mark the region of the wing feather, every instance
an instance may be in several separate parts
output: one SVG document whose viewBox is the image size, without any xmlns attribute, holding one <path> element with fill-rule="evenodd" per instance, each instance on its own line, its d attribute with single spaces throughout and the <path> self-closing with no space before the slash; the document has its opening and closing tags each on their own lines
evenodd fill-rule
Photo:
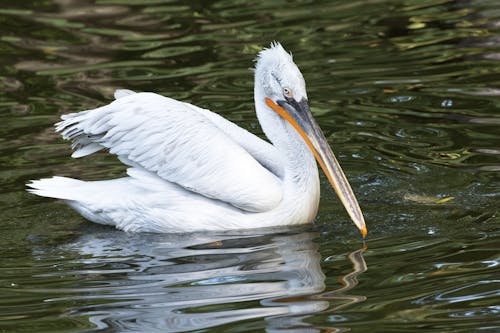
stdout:
<svg viewBox="0 0 500 333">
<path fill-rule="evenodd" d="M 81 157 L 105 148 L 119 157 L 121 161 L 127 164 L 141 167 L 167 180 L 199 194 L 223 201 L 250 212 L 258 212 L 270 210 L 278 205 L 283 196 L 280 178 L 271 172 L 272 168 L 262 165 L 238 142 L 191 105 L 152 93 L 132 93 L 120 94 L 119 98 L 108 105 L 92 110 L 62 116 L 63 121 L 56 125 L 56 130 L 62 133 L 63 138 L 72 141 L 74 150 L 73 157 Z M 257 150 L 268 149 L 272 146 L 256 137 Z"/>
<path fill-rule="evenodd" d="M 221 130 L 229 136 L 257 160 L 261 164 L 270 170 L 274 174 L 281 178 L 284 176 L 283 161 L 280 153 L 274 146 L 248 131 L 240 127 L 217 114 L 205 109 L 200 108 L 191 104 L 187 104 L 188 107 L 200 113 L 206 117 Z"/>
</svg>

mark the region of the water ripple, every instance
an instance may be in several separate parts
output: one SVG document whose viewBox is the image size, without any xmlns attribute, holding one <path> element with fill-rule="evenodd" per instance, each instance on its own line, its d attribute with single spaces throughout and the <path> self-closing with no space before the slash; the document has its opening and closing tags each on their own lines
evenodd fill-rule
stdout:
<svg viewBox="0 0 500 333">
<path fill-rule="evenodd" d="M 1 187 L 0 330 L 9 331 L 203 331 L 254 332 L 261 331 L 318 332 L 431 331 L 447 332 L 498 331 L 499 265 L 498 249 L 499 149 L 498 83 L 499 7 L 495 1 L 397 1 L 387 0 L 336 2 L 231 1 L 185 2 L 166 0 L 99 0 L 95 4 L 73 0 L 13 3 L 1 7 L 2 32 L 0 36 L 0 177 Z M 24 185 L 28 180 L 58 174 L 88 179 L 119 177 L 125 171 L 114 158 L 99 154 L 84 161 L 68 159 L 69 147 L 58 139 L 52 128 L 60 114 L 93 108 L 111 101 L 115 88 L 154 91 L 210 109 L 263 136 L 253 111 L 253 60 L 257 52 L 276 38 L 292 51 L 305 77 L 312 111 L 343 165 L 364 210 L 369 227 L 368 248 L 360 249 L 359 235 L 323 177 L 322 200 L 315 230 L 278 231 L 256 234 L 192 235 L 187 236 L 129 235 L 91 226 L 62 205 L 25 194 Z"/>
</svg>

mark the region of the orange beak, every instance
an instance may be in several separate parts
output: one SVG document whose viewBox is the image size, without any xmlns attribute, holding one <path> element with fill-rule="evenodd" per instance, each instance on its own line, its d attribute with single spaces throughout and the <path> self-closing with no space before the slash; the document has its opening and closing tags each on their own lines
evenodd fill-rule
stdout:
<svg viewBox="0 0 500 333">
<path fill-rule="evenodd" d="M 346 177 L 327 141 L 324 135 L 312 116 L 306 99 L 298 102 L 291 98 L 284 101 L 278 101 L 277 103 L 267 97 L 264 102 L 273 110 L 294 127 L 306 143 L 314 155 L 318 163 L 321 167 L 352 220 L 361 232 L 364 238 L 367 234 L 367 230 L 363 215 L 356 198 Z"/>
</svg>

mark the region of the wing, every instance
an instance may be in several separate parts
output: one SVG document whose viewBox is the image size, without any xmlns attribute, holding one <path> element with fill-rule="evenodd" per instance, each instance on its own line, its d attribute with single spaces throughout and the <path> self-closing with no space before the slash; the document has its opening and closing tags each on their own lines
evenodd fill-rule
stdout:
<svg viewBox="0 0 500 333">
<path fill-rule="evenodd" d="M 226 202 L 236 207 L 252 212 L 261 212 L 270 210 L 278 205 L 283 195 L 280 179 L 263 166 L 227 134 L 191 105 L 152 93 L 123 93 L 115 101 L 105 106 L 92 110 L 65 115 L 62 122 L 56 124 L 56 130 L 62 133 L 63 138 L 72 140 L 75 151 L 72 156 L 77 157 L 85 156 L 101 149 L 106 148 L 127 164 L 141 167 L 167 180 L 199 194 Z"/>
<path fill-rule="evenodd" d="M 283 163 L 280 152 L 272 145 L 250 132 L 240 127 L 217 114 L 205 109 L 200 108 L 189 103 L 188 106 L 207 117 L 210 121 L 231 138 L 257 160 L 261 164 L 271 171 L 274 174 L 280 178 L 283 178 L 284 174 Z"/>
<path fill-rule="evenodd" d="M 184 106 L 200 113 L 211 121 L 211 122 L 243 148 L 261 164 L 272 172 L 272 173 L 280 178 L 283 178 L 284 173 L 282 157 L 278 150 L 274 146 L 248 131 L 229 121 L 218 114 L 191 104 L 186 103 L 182 103 Z M 133 94 L 136 92 L 125 89 L 120 89 L 115 91 L 115 97 L 116 99 Z"/>
</svg>

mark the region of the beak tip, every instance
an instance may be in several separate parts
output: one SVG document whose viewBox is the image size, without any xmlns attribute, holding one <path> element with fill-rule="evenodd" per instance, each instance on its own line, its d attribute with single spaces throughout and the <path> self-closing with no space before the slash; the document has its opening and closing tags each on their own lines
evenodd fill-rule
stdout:
<svg viewBox="0 0 500 333">
<path fill-rule="evenodd" d="M 362 233 L 363 238 L 365 238 L 368 232 L 366 226 L 363 226 L 361 230 L 361 235 Z"/>
</svg>

